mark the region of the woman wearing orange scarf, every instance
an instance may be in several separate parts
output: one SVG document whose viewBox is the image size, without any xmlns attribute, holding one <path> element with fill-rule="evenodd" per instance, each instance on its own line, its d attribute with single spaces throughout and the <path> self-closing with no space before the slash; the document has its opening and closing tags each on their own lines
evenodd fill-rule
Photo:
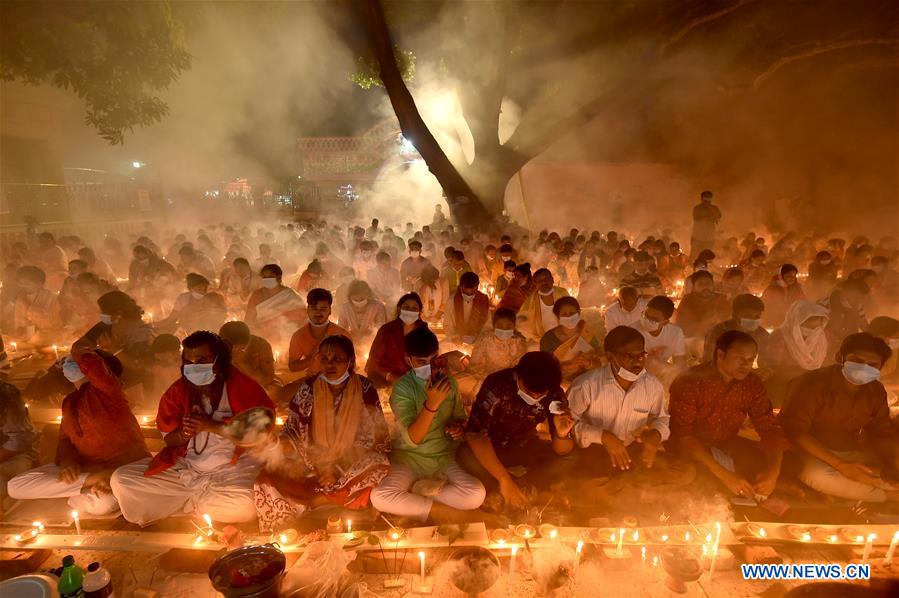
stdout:
<svg viewBox="0 0 899 598">
<path fill-rule="evenodd" d="M 561 364 L 564 379 L 570 381 L 579 375 L 601 364 L 602 349 L 598 339 L 582 319 L 579 303 L 573 297 L 564 297 L 557 300 L 553 307 L 553 312 L 560 322 L 559 326 L 551 329 L 544 334 L 540 342 L 540 351 L 554 354 Z"/>
<path fill-rule="evenodd" d="M 321 373 L 303 380 L 289 406 L 289 417 L 277 441 L 279 446 L 272 449 L 255 487 L 257 512 L 261 531 L 267 531 L 301 515 L 309 507 L 334 504 L 350 509 L 363 509 L 368 506 L 371 489 L 377 485 L 389 470 L 388 454 L 390 445 L 389 433 L 374 385 L 366 378 L 354 373 L 355 353 L 352 341 L 345 336 L 330 336 L 322 341 L 319 350 Z"/>
</svg>

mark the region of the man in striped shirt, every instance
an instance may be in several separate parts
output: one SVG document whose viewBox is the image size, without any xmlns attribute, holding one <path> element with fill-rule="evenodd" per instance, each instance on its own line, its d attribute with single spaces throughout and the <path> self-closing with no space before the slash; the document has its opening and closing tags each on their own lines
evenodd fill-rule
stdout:
<svg viewBox="0 0 899 598">
<path fill-rule="evenodd" d="M 624 325 L 610 331 L 603 342 L 609 364 L 586 373 L 575 380 L 568 393 L 570 410 L 575 420 L 574 437 L 579 448 L 578 461 L 594 475 L 607 475 L 617 470 L 628 470 L 637 462 L 651 469 L 660 443 L 669 437 L 669 418 L 664 405 L 664 390 L 662 384 L 644 369 L 646 357 L 644 336 L 638 331 Z"/>
</svg>

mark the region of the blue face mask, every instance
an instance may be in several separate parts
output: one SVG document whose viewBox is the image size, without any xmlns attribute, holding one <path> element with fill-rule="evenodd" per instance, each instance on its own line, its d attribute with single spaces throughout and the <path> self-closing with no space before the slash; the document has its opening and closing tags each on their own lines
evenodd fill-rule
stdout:
<svg viewBox="0 0 899 598">
<path fill-rule="evenodd" d="M 842 372 L 847 381 L 854 385 L 864 385 L 876 381 L 880 379 L 880 370 L 869 365 L 862 363 L 847 361 L 843 364 Z"/>
</svg>

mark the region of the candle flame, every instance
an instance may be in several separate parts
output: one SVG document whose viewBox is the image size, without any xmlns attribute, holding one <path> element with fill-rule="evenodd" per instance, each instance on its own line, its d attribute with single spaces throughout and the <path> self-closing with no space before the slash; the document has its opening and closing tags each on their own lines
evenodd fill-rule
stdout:
<svg viewBox="0 0 899 598">
<path fill-rule="evenodd" d="M 423 551 L 419 551 L 418 553 L 418 557 L 423 560 L 425 557 L 425 552 Z"/>
<path fill-rule="evenodd" d="M 212 519 L 210 515 L 208 514 L 203 514 L 202 517 L 203 519 L 206 523 L 208 527 L 212 527 Z"/>
<path fill-rule="evenodd" d="M 633 536 L 633 541 L 636 542 L 639 540 L 639 534 L 638 530 L 635 530 Z"/>
<path fill-rule="evenodd" d="M 518 546 L 517 545 L 513 545 L 511 548 L 511 553 L 513 556 L 517 555 L 518 550 Z"/>
<path fill-rule="evenodd" d="M 857 535 L 855 538 L 856 542 L 860 542 L 859 543 L 864 541 L 864 537 L 860 535 Z"/>
<path fill-rule="evenodd" d="M 74 518 L 73 519 L 77 521 L 79 518 L 79 514 L 77 510 L 73 510 L 70 515 Z"/>
<path fill-rule="evenodd" d="M 708 544 L 709 543 L 712 541 L 712 534 L 710 533 L 706 536 L 705 540 Z"/>
<path fill-rule="evenodd" d="M 837 542 L 838 539 L 836 535 L 834 534 L 829 537 L 829 541 L 833 543 Z"/>
<path fill-rule="evenodd" d="M 642 547 L 641 550 L 641 558 L 645 559 L 646 557 L 646 547 Z"/>
<path fill-rule="evenodd" d="M 282 545 L 286 545 L 287 541 L 287 537 L 286 534 L 281 533 L 279 537 L 280 542 Z"/>
<path fill-rule="evenodd" d="M 613 531 L 610 536 L 610 541 L 614 542 L 616 538 L 616 535 Z"/>
<path fill-rule="evenodd" d="M 867 538 L 867 539 L 869 542 L 873 542 L 877 537 L 878 536 L 874 533 L 870 533 Z"/>
<path fill-rule="evenodd" d="M 661 537 L 661 541 L 663 542 L 667 542 L 669 538 L 670 537 L 666 534 L 663 534 Z"/>
<path fill-rule="evenodd" d="M 282 417 L 276 417 L 276 425 L 279 426 L 283 426 L 284 424 L 284 418 Z"/>
<path fill-rule="evenodd" d="M 689 531 L 686 531 L 684 535 L 684 540 L 688 542 L 690 541 L 691 537 L 691 535 Z"/>
<path fill-rule="evenodd" d="M 801 536 L 801 540 L 804 541 L 810 541 L 811 539 L 811 534 L 808 532 L 804 532 Z"/>
<path fill-rule="evenodd" d="M 556 538 L 558 535 L 558 530 L 554 529 L 550 531 L 549 536 L 551 538 Z"/>
<path fill-rule="evenodd" d="M 759 537 L 765 538 L 767 535 L 767 533 L 765 529 L 760 527 L 758 533 Z"/>
<path fill-rule="evenodd" d="M 578 555 L 582 552 L 584 545 L 584 541 L 582 540 L 578 540 L 576 551 Z"/>
<path fill-rule="evenodd" d="M 41 529 L 45 528 L 41 521 L 35 521 L 31 524 L 36 528 Z"/>
<path fill-rule="evenodd" d="M 505 545 L 506 541 L 504 538 L 501 538 L 497 540 L 497 544 L 501 546 Z M 516 551 L 516 547 L 513 546 L 513 552 Z"/>
</svg>

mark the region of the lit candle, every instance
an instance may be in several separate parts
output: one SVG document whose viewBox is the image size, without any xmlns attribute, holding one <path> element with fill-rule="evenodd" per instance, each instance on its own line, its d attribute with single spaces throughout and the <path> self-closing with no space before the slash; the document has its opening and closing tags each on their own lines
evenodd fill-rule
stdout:
<svg viewBox="0 0 899 598">
<path fill-rule="evenodd" d="M 11 351 L 9 352 L 13 353 L 17 352 L 17 344 L 16 342 L 12 342 L 10 343 Z"/>
<path fill-rule="evenodd" d="M 689 531 L 686 531 L 684 535 L 684 541 L 686 542 L 690 542 L 691 538 L 691 535 Z"/>
<path fill-rule="evenodd" d="M 58 360 L 59 358 L 58 346 L 55 344 L 51 346 L 54 353 L 55 359 Z"/>
<path fill-rule="evenodd" d="M 555 539 L 558 535 L 558 530 L 556 529 L 552 529 L 550 532 L 549 536 L 551 539 Z"/>
<path fill-rule="evenodd" d="M 721 532 L 721 527 L 720 522 L 716 522 L 716 533 L 714 543 L 712 547 L 712 552 L 709 573 L 709 579 L 711 580 L 714 572 L 716 560 L 718 552 Z M 708 538 L 710 540 L 710 534 Z"/>
<path fill-rule="evenodd" d="M 838 538 L 836 534 L 832 534 L 828 539 L 828 541 L 832 543 L 836 543 L 838 540 Z"/>
<path fill-rule="evenodd" d="M 274 359 L 277 363 L 280 359 L 280 351 L 275 350 L 274 353 Z"/>
<path fill-rule="evenodd" d="M 576 555 L 574 563 L 574 574 L 576 575 L 579 568 L 579 564 L 584 545 L 584 540 L 580 539 L 577 544 L 576 551 Z"/>
<path fill-rule="evenodd" d="M 352 533 L 352 522 L 349 518 L 347 521 L 347 533 Z"/>
<path fill-rule="evenodd" d="M 866 563 L 870 555 L 870 552 L 873 546 L 873 542 L 876 538 L 876 534 L 870 533 L 867 538 L 863 552 L 862 560 L 862 564 Z"/>
<path fill-rule="evenodd" d="M 633 540 L 635 543 L 638 542 L 639 538 L 639 534 L 638 530 L 635 530 L 633 534 Z"/>
<path fill-rule="evenodd" d="M 892 560 L 895 553 L 897 547 L 897 543 L 899 543 L 899 531 L 896 531 L 893 536 L 884 560 L 884 564 L 890 564 Z"/>
<path fill-rule="evenodd" d="M 153 314 L 152 312 L 148 312 L 148 319 L 150 324 L 153 324 L 154 320 Z"/>
<path fill-rule="evenodd" d="M 619 530 L 618 534 L 619 534 L 617 546 L 617 552 L 620 553 L 622 552 L 624 536 L 624 528 L 619 528 Z"/>
<path fill-rule="evenodd" d="M 212 528 L 213 524 L 211 516 L 208 514 L 203 514 L 202 517 L 205 522 L 206 522 L 207 526 L 207 527 Z"/>
<path fill-rule="evenodd" d="M 418 555 L 420 562 L 420 571 L 421 583 L 424 584 L 426 579 L 425 560 L 425 553 L 419 550 Z"/>
<path fill-rule="evenodd" d="M 514 544 L 511 548 L 510 571 L 510 583 L 514 583 L 515 579 L 516 571 L 516 558 L 518 550 L 518 546 Z"/>
<path fill-rule="evenodd" d="M 76 530 L 76 535 L 82 535 L 82 531 L 78 511 L 74 509 L 71 513 Z"/>
<path fill-rule="evenodd" d="M 661 540 L 663 543 L 668 541 L 669 537 L 666 533 L 661 536 Z"/>
<path fill-rule="evenodd" d="M 643 570 L 645 570 L 646 556 L 646 548 L 645 546 L 641 548 L 641 566 Z"/>
<path fill-rule="evenodd" d="M 765 529 L 763 528 L 759 528 L 758 534 L 760 538 L 765 538 L 767 535 L 767 533 Z"/>
<path fill-rule="evenodd" d="M 277 426 L 283 426 L 284 424 L 284 418 L 282 417 L 276 417 L 276 421 L 275 422 Z"/>
</svg>

